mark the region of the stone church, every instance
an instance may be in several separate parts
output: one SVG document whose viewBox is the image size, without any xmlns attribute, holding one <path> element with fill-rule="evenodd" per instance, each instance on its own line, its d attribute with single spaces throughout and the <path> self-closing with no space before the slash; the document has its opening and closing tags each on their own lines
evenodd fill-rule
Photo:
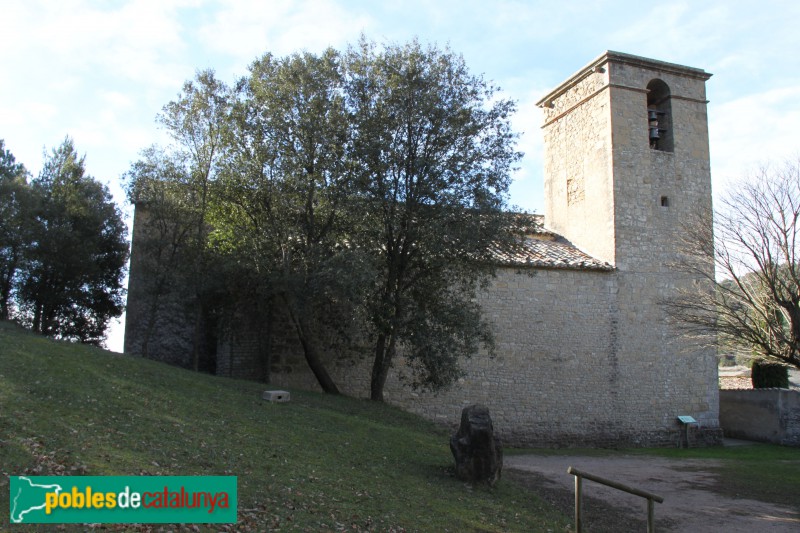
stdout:
<svg viewBox="0 0 800 533">
<path fill-rule="evenodd" d="M 497 434 L 508 444 L 539 446 L 676 446 L 687 435 L 701 443 L 719 440 L 717 365 L 713 348 L 698 346 L 680 335 L 660 303 L 678 288 L 701 283 L 670 266 L 679 253 L 675 237 L 681 222 L 695 210 L 712 206 L 705 82 L 711 77 L 704 70 L 608 51 L 588 64 L 537 102 L 542 109 L 545 150 L 545 216 L 532 216 L 524 248 L 512 254 L 497 249 L 495 256 L 503 266 L 489 288 L 479 295 L 485 313 L 495 326 L 497 357 L 491 360 L 478 354 L 464 363 L 465 377 L 451 388 L 437 394 L 418 393 L 404 386 L 396 371 L 389 377 L 384 394 L 389 402 L 443 424 L 457 425 L 462 407 L 477 402 L 489 407 Z M 215 371 L 218 375 L 268 380 L 276 387 L 317 388 L 299 350 L 290 342 L 245 330 L 217 349 Z M 141 296 L 148 278 L 143 261 L 137 258 L 137 239 L 142 222 L 138 212 L 134 224 L 125 345 L 125 353 L 140 354 L 147 304 Z M 175 317 L 159 319 L 147 356 L 187 366 L 189 324 Z M 328 368 L 342 392 L 359 397 L 369 396 L 369 362 L 351 362 Z M 677 417 L 691 417 L 697 422 L 687 430 Z"/>
</svg>

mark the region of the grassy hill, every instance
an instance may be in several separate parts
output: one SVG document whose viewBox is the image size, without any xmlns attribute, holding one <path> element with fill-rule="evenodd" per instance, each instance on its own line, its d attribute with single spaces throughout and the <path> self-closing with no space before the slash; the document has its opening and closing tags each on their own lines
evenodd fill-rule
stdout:
<svg viewBox="0 0 800 533">
<path fill-rule="evenodd" d="M 470 486 L 453 478 L 447 432 L 419 418 L 390 407 L 353 399 L 292 390 L 292 402 L 276 405 L 261 400 L 264 384 L 214 377 L 83 346 L 51 341 L 28 333 L 9 323 L 0 323 L 0 529 L 8 529 L 8 475 L 238 475 L 239 523 L 227 530 L 244 531 L 364 531 L 563 531 L 570 520 L 505 479 L 494 489 Z M 36 528 L 15 526 L 14 531 L 32 531 Z M 108 525 L 113 531 L 127 528 Z M 65 530 L 84 530 L 80 525 Z"/>
</svg>

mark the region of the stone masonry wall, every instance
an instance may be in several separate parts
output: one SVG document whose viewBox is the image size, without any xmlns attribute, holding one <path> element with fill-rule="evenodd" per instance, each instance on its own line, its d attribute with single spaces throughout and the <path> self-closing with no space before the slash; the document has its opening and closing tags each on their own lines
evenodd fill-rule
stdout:
<svg viewBox="0 0 800 533">
<path fill-rule="evenodd" d="M 415 392 L 403 387 L 400 377 L 402 367 L 392 373 L 385 389 L 385 398 L 391 403 L 447 425 L 457 424 L 463 407 L 473 403 L 481 403 L 489 407 L 496 433 L 506 442 L 555 445 L 586 445 L 605 439 L 612 440 L 631 427 L 614 405 L 617 395 L 613 388 L 617 371 L 610 363 L 614 347 L 610 309 L 616 290 L 615 276 L 605 273 L 591 273 L 574 271 L 538 270 L 522 273 L 505 268 L 487 291 L 480 296 L 480 302 L 494 326 L 497 340 L 497 357 L 491 360 L 484 354 L 474 356 L 464 364 L 466 375 L 450 389 L 435 395 Z M 367 397 L 369 388 L 369 369 L 363 367 L 336 374 L 336 378 L 349 393 Z M 582 331 L 580 335 L 566 333 L 573 328 Z"/>
<path fill-rule="evenodd" d="M 616 364 L 625 393 L 619 404 L 626 412 L 636 412 L 639 405 L 649 405 L 640 421 L 644 427 L 673 428 L 676 415 L 691 414 L 706 428 L 718 428 L 718 400 L 716 364 L 712 348 L 697 346 L 685 339 L 667 316 L 663 304 L 677 289 L 705 283 L 697 276 L 688 276 L 675 266 L 681 255 L 680 240 L 681 224 L 698 210 L 711 209 L 711 197 L 705 83 L 709 75 L 700 70 L 608 51 L 541 100 L 544 112 L 546 210 L 546 224 L 588 253 L 615 264 L 618 293 L 615 302 Z M 648 136 L 647 87 L 656 78 L 670 87 L 674 152 L 651 150 Z M 582 181 L 584 194 L 572 197 L 570 182 Z M 713 265 L 707 264 L 708 271 L 713 274 Z"/>
<path fill-rule="evenodd" d="M 587 75 L 567 91 L 548 101 L 543 110 L 544 119 L 545 217 L 547 227 L 560 235 L 566 236 L 573 244 L 593 257 L 613 264 L 615 247 L 614 220 L 614 209 L 610 115 L 610 108 L 607 73 L 598 71 Z"/>
<path fill-rule="evenodd" d="M 720 391 L 720 421 L 726 436 L 800 447 L 800 392 L 786 389 L 759 389 L 755 390 L 728 390 Z"/>
<path fill-rule="evenodd" d="M 127 299 L 124 350 L 126 354 L 145 356 L 179 366 L 190 367 L 193 342 L 193 323 L 190 310 L 187 306 L 188 294 L 165 273 L 161 284 L 154 256 L 157 252 L 156 247 L 149 238 L 148 217 L 146 207 L 140 205 L 135 208 L 132 236 L 132 247 Z M 170 250 L 162 251 L 166 257 Z"/>
<path fill-rule="evenodd" d="M 229 321 L 217 342 L 216 357 L 216 374 L 222 376 L 263 381 L 270 381 L 271 362 L 271 345 L 273 328 L 268 319 L 261 321 L 257 315 L 242 312 Z"/>
<path fill-rule="evenodd" d="M 668 406 L 662 404 L 661 389 L 655 394 L 642 386 L 640 382 L 664 381 L 662 390 L 674 385 L 659 365 L 639 365 L 632 369 L 623 368 L 619 357 L 616 300 L 618 292 L 617 273 L 545 269 L 522 272 L 510 268 L 501 270 L 489 289 L 480 296 L 480 302 L 493 322 L 498 343 L 496 359 L 490 359 L 483 353 L 464 362 L 465 376 L 449 389 L 436 394 L 415 392 L 403 385 L 401 365 L 391 373 L 384 393 L 388 402 L 448 426 L 456 427 L 463 407 L 472 403 L 482 403 L 490 409 L 496 431 L 505 444 L 548 447 L 677 445 L 680 437 L 676 416 L 680 414 L 700 415 L 691 396 L 673 395 Z M 369 360 L 332 367 L 332 374 L 343 392 L 358 397 L 369 397 Z"/>
<path fill-rule="evenodd" d="M 711 209 L 711 187 L 705 93 L 707 74 L 702 71 L 628 56 L 608 63 L 612 128 L 616 249 L 614 261 L 619 273 L 620 361 L 632 380 L 639 379 L 641 391 L 650 391 L 655 400 L 650 415 L 655 423 L 668 424 L 677 414 L 690 414 L 704 427 L 718 427 L 718 393 L 716 363 L 713 348 L 696 346 L 684 337 L 666 313 L 662 302 L 682 288 L 697 288 L 710 282 L 697 276 L 689 276 L 677 266 L 683 251 L 680 236 L 683 226 L 696 212 Z M 646 87 L 654 79 L 660 79 L 670 87 L 674 152 L 665 152 L 649 148 Z M 709 276 L 713 275 L 713 263 L 705 265 Z M 675 408 L 685 409 L 685 413 L 676 413 Z"/>
</svg>

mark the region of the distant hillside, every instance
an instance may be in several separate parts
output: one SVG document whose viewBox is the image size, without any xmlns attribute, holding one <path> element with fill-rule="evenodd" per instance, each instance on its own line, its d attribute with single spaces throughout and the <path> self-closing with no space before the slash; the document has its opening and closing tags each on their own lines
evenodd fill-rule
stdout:
<svg viewBox="0 0 800 533">
<path fill-rule="evenodd" d="M 8 475 L 238 475 L 239 522 L 228 531 L 302 531 L 367 530 L 386 531 L 563 531 L 569 520 L 506 479 L 496 488 L 471 487 L 453 478 L 447 433 L 422 419 L 390 407 L 353 399 L 292 390 L 291 403 L 273 404 L 260 400 L 266 385 L 199 374 L 147 360 L 119 355 L 95 348 L 51 341 L 31 334 L 11 324 L 0 323 L 0 529 L 8 529 Z M 14 531 L 39 531 L 35 527 L 14 527 Z M 66 531 L 83 531 L 78 525 Z"/>
</svg>

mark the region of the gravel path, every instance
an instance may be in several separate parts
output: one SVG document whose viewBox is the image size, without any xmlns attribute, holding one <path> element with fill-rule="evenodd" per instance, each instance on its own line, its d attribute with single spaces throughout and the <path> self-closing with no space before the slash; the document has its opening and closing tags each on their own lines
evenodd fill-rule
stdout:
<svg viewBox="0 0 800 533">
<path fill-rule="evenodd" d="M 631 456 L 610 457 L 525 455 L 504 457 L 504 469 L 515 479 L 527 480 L 527 484 L 541 496 L 562 507 L 567 507 L 569 515 L 574 512 L 574 477 L 566 473 L 569 466 L 662 496 L 665 503 L 655 505 L 656 530 L 680 532 L 763 532 L 778 533 L 800 531 L 800 513 L 792 509 L 759 501 L 735 498 L 715 492 L 716 475 L 708 469 L 716 465 L 711 461 L 687 460 Z M 583 484 L 583 494 L 589 500 L 584 508 L 587 532 L 603 532 L 646 531 L 646 500 L 587 480 Z"/>
</svg>

